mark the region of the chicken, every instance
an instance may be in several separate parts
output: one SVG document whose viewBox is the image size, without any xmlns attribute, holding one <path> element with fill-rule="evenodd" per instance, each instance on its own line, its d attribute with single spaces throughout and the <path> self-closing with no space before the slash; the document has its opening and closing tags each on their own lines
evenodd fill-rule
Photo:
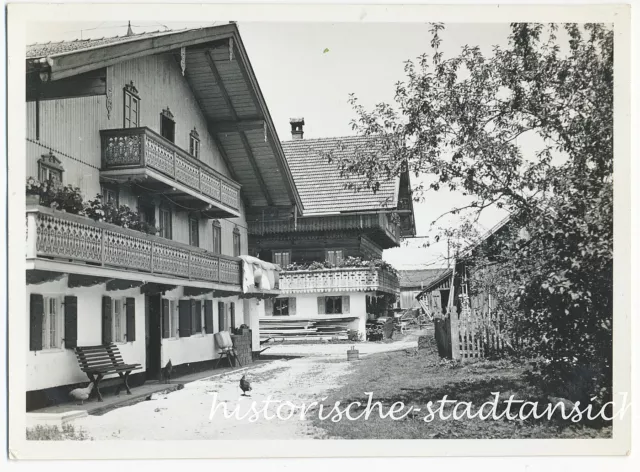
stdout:
<svg viewBox="0 0 640 472">
<path fill-rule="evenodd" d="M 242 396 L 249 396 L 245 393 L 252 390 L 251 383 L 247 380 L 246 379 L 246 375 L 243 375 L 241 379 L 240 380 L 240 388 L 243 392 Z"/>
<path fill-rule="evenodd" d="M 79 388 L 72 390 L 69 394 L 71 397 L 77 400 L 80 400 L 81 404 L 88 399 L 90 395 L 94 385 L 91 381 L 86 388 Z"/>
<path fill-rule="evenodd" d="M 163 377 L 165 383 L 171 383 L 172 365 L 171 359 L 169 359 L 169 360 L 165 367 L 162 369 Z"/>
</svg>

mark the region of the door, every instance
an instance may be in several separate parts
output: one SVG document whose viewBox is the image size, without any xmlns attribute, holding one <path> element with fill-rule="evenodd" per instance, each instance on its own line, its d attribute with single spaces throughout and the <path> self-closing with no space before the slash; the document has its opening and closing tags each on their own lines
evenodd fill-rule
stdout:
<svg viewBox="0 0 640 472">
<path fill-rule="evenodd" d="M 146 294 L 145 299 L 147 325 L 146 340 L 146 380 L 161 380 L 161 358 L 162 336 L 161 296 L 158 294 Z"/>
</svg>

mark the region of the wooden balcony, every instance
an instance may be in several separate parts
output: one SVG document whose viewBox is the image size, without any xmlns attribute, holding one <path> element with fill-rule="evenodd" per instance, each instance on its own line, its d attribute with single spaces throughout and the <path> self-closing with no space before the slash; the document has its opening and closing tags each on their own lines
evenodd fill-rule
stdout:
<svg viewBox="0 0 640 472">
<path fill-rule="evenodd" d="M 181 200 L 190 207 L 198 207 L 204 215 L 214 218 L 240 216 L 240 185 L 202 162 L 194 158 L 185 151 L 147 127 L 101 130 L 102 163 L 101 176 L 113 180 L 125 182 L 130 181 L 143 181 L 141 188 L 153 187 L 152 191 L 158 191 L 171 194 L 173 200 Z"/>
<path fill-rule="evenodd" d="M 257 236 L 282 235 L 293 233 L 311 232 L 322 233 L 344 231 L 353 231 L 367 234 L 383 248 L 388 248 L 398 246 L 400 241 L 400 226 L 392 222 L 389 214 L 380 213 L 372 214 L 345 214 L 321 216 L 303 217 L 296 219 L 272 219 L 266 218 L 258 220 L 248 221 L 248 228 L 249 234 Z"/>
<path fill-rule="evenodd" d="M 241 260 L 238 258 L 214 254 L 205 250 L 144 233 L 39 206 L 27 207 L 27 268 L 94 275 L 98 277 L 153 281 L 155 276 L 158 281 L 182 285 L 181 280 L 201 283 L 183 283 L 186 285 L 215 288 L 222 285 L 233 291 L 241 291 Z"/>
<path fill-rule="evenodd" d="M 399 282 L 397 276 L 387 269 L 379 268 L 359 268 L 345 268 L 318 270 L 286 271 L 280 272 L 280 289 L 282 294 L 309 293 L 348 292 L 383 292 L 395 294 L 399 294 Z"/>
</svg>

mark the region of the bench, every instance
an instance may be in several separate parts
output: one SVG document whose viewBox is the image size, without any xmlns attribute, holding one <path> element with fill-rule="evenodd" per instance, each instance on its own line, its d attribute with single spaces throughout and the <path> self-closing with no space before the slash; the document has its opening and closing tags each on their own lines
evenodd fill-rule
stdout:
<svg viewBox="0 0 640 472">
<path fill-rule="evenodd" d="M 118 388 L 116 394 L 119 394 L 121 386 L 124 385 L 128 395 L 132 394 L 128 385 L 128 377 L 131 372 L 142 368 L 141 364 L 125 364 L 119 351 L 118 347 L 114 344 L 104 345 L 77 347 L 75 349 L 76 356 L 81 369 L 88 377 L 93 384 L 99 401 L 103 401 L 99 388 L 100 381 L 107 375 L 117 373 L 123 382 Z"/>
</svg>

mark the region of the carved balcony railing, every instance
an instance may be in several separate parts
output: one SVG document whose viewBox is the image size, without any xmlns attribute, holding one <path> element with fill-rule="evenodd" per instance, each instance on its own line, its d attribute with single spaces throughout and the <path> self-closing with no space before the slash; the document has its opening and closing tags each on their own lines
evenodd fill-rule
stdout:
<svg viewBox="0 0 640 472">
<path fill-rule="evenodd" d="M 261 236 L 273 234 L 282 234 L 298 232 L 315 232 L 357 230 L 365 231 L 372 230 L 382 232 L 392 241 L 397 244 L 400 237 L 400 227 L 391 221 L 391 215 L 384 213 L 376 213 L 374 214 L 348 214 L 306 217 L 298 218 L 296 222 L 293 218 L 287 219 L 273 219 L 265 218 L 258 221 L 248 221 L 248 229 L 250 234 Z"/>
<path fill-rule="evenodd" d="M 361 292 L 372 292 L 376 291 L 399 294 L 399 282 L 396 274 L 385 268 L 360 268 L 343 268 L 318 270 L 284 271 L 280 273 L 280 289 L 282 294 L 307 293 L 350 292 L 354 291 Z"/>
<path fill-rule="evenodd" d="M 101 131 L 102 151 L 102 169 L 107 171 L 131 168 L 150 168 L 188 187 L 196 192 L 237 211 L 240 209 L 240 185 L 190 155 L 185 151 L 148 128 L 110 129 Z"/>
<path fill-rule="evenodd" d="M 206 250 L 110 224 L 95 221 L 85 217 L 52 210 L 44 207 L 35 206 L 27 208 L 27 260 L 42 258 L 63 260 L 67 262 L 92 264 L 98 266 L 171 276 L 194 280 L 227 284 L 241 287 L 241 262 L 239 258 L 213 254 Z"/>
</svg>

